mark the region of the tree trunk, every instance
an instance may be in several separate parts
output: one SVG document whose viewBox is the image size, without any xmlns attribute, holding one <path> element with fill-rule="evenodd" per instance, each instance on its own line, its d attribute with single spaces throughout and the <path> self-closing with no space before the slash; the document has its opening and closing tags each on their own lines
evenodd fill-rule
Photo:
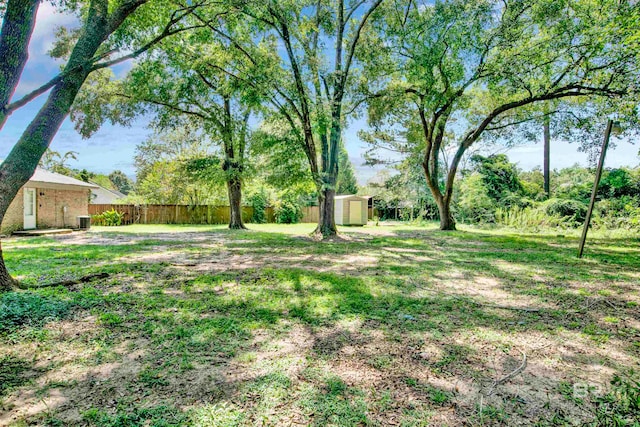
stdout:
<svg viewBox="0 0 640 427">
<path fill-rule="evenodd" d="M 544 121 L 544 156 L 543 163 L 544 185 L 544 190 L 547 198 L 550 198 L 550 136 L 549 117 L 547 116 Z"/>
<path fill-rule="evenodd" d="M 40 0 L 11 0 L 7 3 L 0 35 L 0 57 L 3 61 L 0 65 L 0 130 L 3 126 L 7 117 L 5 107 L 9 102 L 17 85 L 28 58 L 28 47 L 35 24 L 35 18 Z"/>
<path fill-rule="evenodd" d="M 331 189 L 325 189 L 320 193 L 319 202 L 319 214 L 318 225 L 315 231 L 315 233 L 322 236 L 323 238 L 337 235 L 337 230 L 335 222 L 334 206 L 335 190 Z"/>
<path fill-rule="evenodd" d="M 26 170 L 29 166 L 20 167 L 20 164 L 16 165 L 9 164 L 5 161 L 0 166 L 0 225 L 1 225 L 5 214 L 20 188 L 30 179 L 33 173 Z M 4 263 L 2 255 L 2 249 L 0 243 L 0 292 L 10 289 L 15 285 L 15 281 L 11 277 Z"/>
<path fill-rule="evenodd" d="M 122 22 L 130 14 L 142 3 L 130 3 L 114 11 L 114 18 L 110 19 L 106 2 L 92 2 L 82 34 L 73 49 L 65 68 L 66 75 L 62 79 L 51 91 L 46 101 L 6 158 L 0 165 L 0 218 L 4 217 L 9 205 L 20 189 L 33 175 L 40 160 L 64 120 L 68 114 L 78 92 L 91 70 L 85 63 L 93 57 L 103 42 Z M 3 261 L 0 261 L 0 289 L 13 285 L 13 281 L 9 275 Z"/>
<path fill-rule="evenodd" d="M 450 200 L 445 198 L 440 199 L 436 199 L 437 204 L 439 212 L 440 220 L 440 230 L 456 230 L 456 223 L 453 217 L 450 206 Z"/>
<path fill-rule="evenodd" d="M 10 275 L 5 265 L 2 252 L 2 246 L 0 241 L 0 293 L 7 291 L 9 291 L 13 289 L 16 283 L 14 279 Z"/>
<path fill-rule="evenodd" d="M 65 118 L 82 83 L 86 77 L 85 73 L 81 76 L 75 76 L 55 87 L 43 107 L 28 127 L 0 167 L 0 217 L 4 217 L 9 205 L 23 185 L 28 181 L 35 171 L 40 160 Z M 0 287 L 7 286 L 6 279 L 7 275 L 0 272 Z"/>
<path fill-rule="evenodd" d="M 230 207 L 230 216 L 229 229 L 246 229 L 242 219 L 242 198 L 241 194 L 242 188 L 240 177 L 233 177 L 227 181 L 228 192 Z"/>
<path fill-rule="evenodd" d="M 463 151 L 459 149 L 453 159 L 446 181 L 444 195 L 438 186 L 438 176 L 437 178 L 438 169 L 437 162 L 431 160 L 431 165 L 427 162 L 422 162 L 423 169 L 428 187 L 438 207 L 440 222 L 440 230 L 456 230 L 456 223 L 453 217 L 450 206 L 453 192 L 453 182 Z M 431 153 L 431 156 L 437 156 L 437 153 Z"/>
</svg>

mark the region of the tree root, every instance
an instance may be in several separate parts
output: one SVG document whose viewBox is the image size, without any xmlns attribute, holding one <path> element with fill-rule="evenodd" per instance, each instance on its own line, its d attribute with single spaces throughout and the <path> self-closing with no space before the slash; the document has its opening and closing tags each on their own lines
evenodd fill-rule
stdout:
<svg viewBox="0 0 640 427">
<path fill-rule="evenodd" d="M 107 278 L 111 274 L 103 272 L 104 273 L 97 273 L 86 275 L 76 279 L 71 279 L 57 282 L 49 283 L 43 285 L 37 286 L 31 286 L 28 288 L 36 288 L 55 287 L 59 286 L 68 287 L 80 284 L 89 282 L 95 280 Z"/>
<path fill-rule="evenodd" d="M 523 357 L 522 362 L 518 367 L 507 375 L 493 382 L 493 383 L 489 389 L 487 396 L 491 395 L 496 387 L 515 377 L 515 376 L 519 374 L 526 368 L 527 364 L 527 357 L 525 351 L 519 350 Z"/>
<path fill-rule="evenodd" d="M 227 228 L 234 230 L 248 230 L 248 228 L 243 224 L 229 224 L 229 227 Z"/>
<path fill-rule="evenodd" d="M 19 281 L 10 276 L 8 276 L 8 277 L 0 286 L 0 293 L 8 292 L 13 291 L 19 288 Z"/>
</svg>

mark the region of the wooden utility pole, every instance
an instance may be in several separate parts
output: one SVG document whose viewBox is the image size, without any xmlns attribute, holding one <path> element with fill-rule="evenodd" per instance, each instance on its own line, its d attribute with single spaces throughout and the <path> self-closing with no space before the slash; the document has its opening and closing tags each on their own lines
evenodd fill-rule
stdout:
<svg viewBox="0 0 640 427">
<path fill-rule="evenodd" d="M 579 247 L 578 258 L 582 257 L 587 234 L 595 202 L 597 191 L 601 177 L 606 153 L 613 125 L 613 122 L 610 118 L 607 123 L 599 160 L 597 168 L 589 206 L 587 213 Z"/>
<path fill-rule="evenodd" d="M 543 140 L 544 146 L 543 170 L 544 184 L 544 190 L 547 199 L 550 198 L 550 133 L 550 121 L 549 116 L 545 116 L 544 121 L 544 142 Z"/>
</svg>

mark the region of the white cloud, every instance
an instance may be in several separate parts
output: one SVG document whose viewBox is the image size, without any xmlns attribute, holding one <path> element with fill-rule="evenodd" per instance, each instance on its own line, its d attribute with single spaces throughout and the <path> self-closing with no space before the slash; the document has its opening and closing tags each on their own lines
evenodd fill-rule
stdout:
<svg viewBox="0 0 640 427">
<path fill-rule="evenodd" d="M 18 98 L 44 84 L 59 72 L 62 61 L 56 61 L 48 55 L 48 51 L 52 48 L 55 40 L 55 33 L 58 27 L 64 26 L 69 27 L 73 27 L 78 25 L 78 20 L 76 16 L 68 13 L 61 12 L 54 6 L 49 3 L 45 2 L 40 5 L 37 13 L 35 27 L 29 45 L 29 58 L 13 99 Z"/>
<path fill-rule="evenodd" d="M 54 6 L 48 3 L 42 3 L 39 8 L 36 18 L 36 23 L 32 37 L 29 51 L 31 56 L 33 54 L 39 55 L 44 54 L 53 46 L 55 36 L 55 32 L 58 27 L 77 27 L 79 23 L 78 19 L 75 15 L 61 11 Z"/>
</svg>

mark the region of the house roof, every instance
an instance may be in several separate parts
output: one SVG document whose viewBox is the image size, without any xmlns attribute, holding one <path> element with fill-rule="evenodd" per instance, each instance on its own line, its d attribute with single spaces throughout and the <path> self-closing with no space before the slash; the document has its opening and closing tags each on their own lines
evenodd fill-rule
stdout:
<svg viewBox="0 0 640 427">
<path fill-rule="evenodd" d="M 65 185 L 77 187 L 94 188 L 99 188 L 95 184 L 89 183 L 64 175 L 52 172 L 39 168 L 37 168 L 34 174 L 29 181 L 29 183 L 39 183 L 61 185 Z"/>
<path fill-rule="evenodd" d="M 353 198 L 353 197 L 357 198 L 368 199 L 372 197 L 370 196 L 351 195 L 338 195 L 333 198 L 335 199 L 342 199 Z"/>
<path fill-rule="evenodd" d="M 99 186 L 91 190 L 92 196 L 90 203 L 93 204 L 110 204 L 119 199 L 126 197 L 126 195 L 120 192 L 114 190 L 110 190 L 103 187 Z"/>
</svg>

